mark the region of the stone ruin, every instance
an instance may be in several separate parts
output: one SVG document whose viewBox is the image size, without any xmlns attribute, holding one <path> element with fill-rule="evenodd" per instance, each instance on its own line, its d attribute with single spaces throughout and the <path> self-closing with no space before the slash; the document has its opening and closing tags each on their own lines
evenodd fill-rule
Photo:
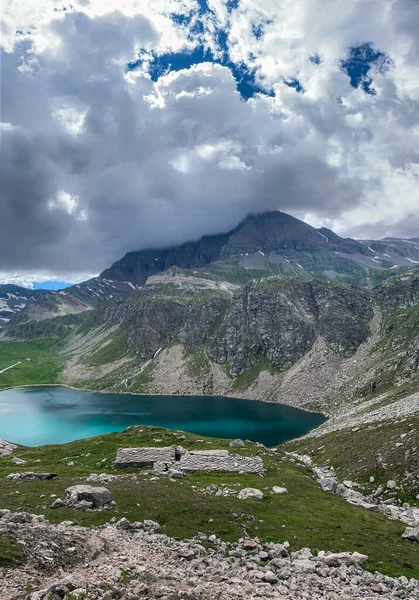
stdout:
<svg viewBox="0 0 419 600">
<path fill-rule="evenodd" d="M 153 469 L 156 474 L 168 474 L 174 477 L 201 471 L 211 471 L 255 474 L 264 475 L 263 460 L 259 457 L 240 456 L 236 454 L 231 454 L 226 450 L 195 450 L 189 451 L 180 446 L 165 447 L 123 448 L 118 449 L 114 466 L 121 468 L 132 468 L 149 467 Z"/>
</svg>

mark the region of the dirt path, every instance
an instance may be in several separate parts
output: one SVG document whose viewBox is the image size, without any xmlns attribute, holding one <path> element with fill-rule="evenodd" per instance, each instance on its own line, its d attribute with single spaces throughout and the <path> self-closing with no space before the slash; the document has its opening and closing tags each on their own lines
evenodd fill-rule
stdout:
<svg viewBox="0 0 419 600">
<path fill-rule="evenodd" d="M 1 370 L 0 369 L 0 374 L 1 374 L 14 367 L 20 364 L 21 364 L 22 361 L 18 361 L 18 362 L 12 365 Z"/>
</svg>

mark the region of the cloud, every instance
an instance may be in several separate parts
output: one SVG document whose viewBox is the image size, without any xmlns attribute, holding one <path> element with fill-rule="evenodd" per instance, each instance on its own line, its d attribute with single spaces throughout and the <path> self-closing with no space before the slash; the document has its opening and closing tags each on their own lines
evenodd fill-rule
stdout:
<svg viewBox="0 0 419 600">
<path fill-rule="evenodd" d="M 232 228 L 250 212 L 278 208 L 348 236 L 370 237 L 388 235 L 417 236 L 419 231 L 419 47 L 416 34 L 419 23 L 419 8 L 408 0 L 378 0 L 364 3 L 326 0 L 242 0 L 226 4 L 220 0 L 125 2 L 122 13 L 114 0 L 71 3 L 73 7 L 45 0 L 37 2 L 7 0 L 3 25 L 0 178 L 0 270 L 10 273 L 60 273 L 60 278 L 100 271 L 129 250 L 178 243 Z"/>
</svg>

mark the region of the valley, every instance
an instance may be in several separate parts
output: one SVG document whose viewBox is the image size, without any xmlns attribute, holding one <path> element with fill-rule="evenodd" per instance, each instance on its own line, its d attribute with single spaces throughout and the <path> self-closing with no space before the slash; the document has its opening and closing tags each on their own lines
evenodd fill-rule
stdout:
<svg viewBox="0 0 419 600">
<path fill-rule="evenodd" d="M 131 535 L 145 552 L 164 551 L 157 533 L 140 533 L 122 520 L 157 522 L 170 549 L 176 537 L 193 549 L 202 542 L 205 561 L 220 560 L 215 569 L 234 569 L 231 576 L 239 580 L 249 559 L 266 589 L 293 592 L 300 559 L 316 565 L 315 578 L 321 578 L 321 552 L 359 552 L 369 557 L 362 568 L 336 566 L 325 573 L 330 598 L 356 574 L 358 587 L 345 590 L 348 599 L 368 592 L 386 597 L 414 598 L 417 590 L 403 578 L 418 577 L 418 542 L 401 537 L 407 525 L 419 526 L 419 486 L 417 457 L 419 448 L 419 282 L 419 242 L 415 240 L 358 241 L 340 238 L 327 229 L 317 230 L 281 212 L 249 217 L 233 231 L 174 248 L 129 253 L 97 278 L 57 293 L 45 293 L 21 306 L 3 290 L 3 307 L 8 302 L 0 333 L 0 401 L 10 431 L 16 431 L 15 446 L 2 442 L 0 463 L 0 566 L 12 589 L 19 589 L 13 574 L 38 588 L 30 573 L 36 552 L 35 515 L 44 514 L 43 535 L 70 535 L 71 526 L 80 538 L 111 547 L 114 539 L 131 553 Z M 232 437 L 244 438 L 244 448 L 230 451 L 263 459 L 265 476 L 233 473 L 194 473 L 178 479 L 134 468 L 121 474 L 113 463 L 118 446 L 159 447 L 177 444 L 188 449 L 226 450 Z M 66 505 L 52 509 L 55 499 L 64 497 L 67 487 L 91 482 L 106 485 L 117 503 L 109 511 L 77 510 Z M 293 554 L 284 556 L 295 573 L 280 580 L 281 567 L 269 559 L 270 545 L 289 543 Z M 29 514 L 18 530 L 27 542 L 27 551 L 17 552 L 12 523 L 22 511 Z M 49 430 L 50 438 L 24 438 L 23 431 L 31 431 L 31 421 Z M 99 556 L 117 569 L 124 568 L 121 554 L 108 549 Z M 45 555 L 57 568 L 69 560 L 66 544 L 55 558 Z M 19 478 L 27 472 L 54 474 L 44 480 Z M 237 598 L 258 592 L 239 583 L 235 593 Z M 243 501 L 238 494 L 246 488 L 256 489 L 256 496 Z M 140 589 L 127 580 L 123 584 L 125 591 Z M 149 579 L 156 576 L 155 565 L 147 565 Z M 305 595 L 306 579 L 300 579 L 297 588 Z M 287 419 L 296 421 L 285 434 Z M 249 554 L 242 544 L 258 548 Z M 113 586 L 122 585 L 108 573 Z M 325 473 L 323 485 L 316 473 Z"/>
</svg>

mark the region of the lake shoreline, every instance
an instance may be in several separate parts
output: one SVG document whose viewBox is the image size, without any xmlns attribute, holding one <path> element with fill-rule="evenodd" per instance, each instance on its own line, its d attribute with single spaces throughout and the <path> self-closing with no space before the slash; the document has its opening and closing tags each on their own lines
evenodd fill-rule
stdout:
<svg viewBox="0 0 419 600">
<path fill-rule="evenodd" d="M 188 393 L 178 394 L 174 393 L 170 394 L 154 394 L 137 392 L 123 391 L 99 390 L 77 387 L 68 384 L 60 383 L 43 383 L 39 384 L 24 384 L 0 388 L 0 392 L 15 389 L 37 387 L 63 387 L 71 390 L 102 394 L 115 394 L 132 396 L 155 397 L 157 398 L 170 396 L 177 397 L 192 397 L 199 396 L 211 398 L 216 396 L 201 394 L 186 394 Z M 327 420 L 331 416 L 319 410 L 311 410 L 303 406 L 297 406 L 283 402 L 274 402 L 264 399 L 254 399 L 241 396 L 223 396 L 225 398 L 235 400 L 243 400 L 251 402 L 261 402 L 269 405 L 284 406 L 306 412 L 312 414 L 317 414 L 323 416 Z"/>
<path fill-rule="evenodd" d="M 271 447 L 296 439 L 319 427 L 327 420 L 322 414 L 306 411 L 284 404 L 258 401 L 222 396 L 169 395 L 97 392 L 60 384 L 38 384 L 5 387 L 0 394 L 1 415 L 0 424 L 0 438 L 10 440 L 21 445 L 34 446 L 57 444 L 123 430 L 133 425 L 155 426 L 167 429 L 174 429 L 210 437 L 221 437 L 227 439 L 243 438 Z"/>
</svg>

